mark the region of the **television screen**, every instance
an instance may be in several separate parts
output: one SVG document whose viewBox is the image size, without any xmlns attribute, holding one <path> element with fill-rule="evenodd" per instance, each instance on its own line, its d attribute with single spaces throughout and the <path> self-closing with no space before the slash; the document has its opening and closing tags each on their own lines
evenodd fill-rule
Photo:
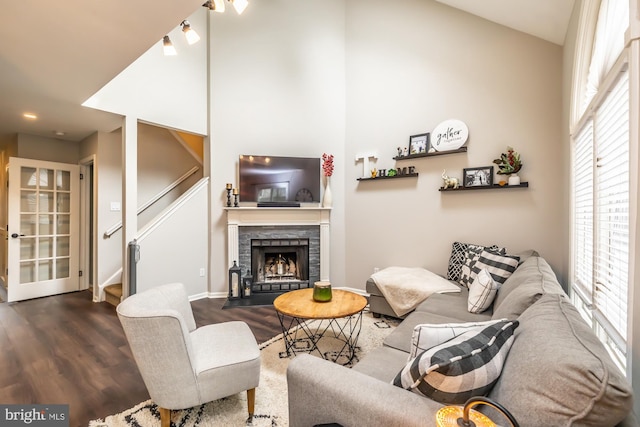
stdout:
<svg viewBox="0 0 640 427">
<path fill-rule="evenodd" d="M 320 202 L 320 158 L 286 157 L 269 156 L 241 155 L 239 159 L 239 193 L 241 202 L 274 203 L 295 203 Z"/>
</svg>

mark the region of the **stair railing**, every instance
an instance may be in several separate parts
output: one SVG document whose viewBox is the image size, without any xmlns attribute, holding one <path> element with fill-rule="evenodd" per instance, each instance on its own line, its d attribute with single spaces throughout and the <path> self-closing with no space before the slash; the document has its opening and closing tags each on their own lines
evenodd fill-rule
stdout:
<svg viewBox="0 0 640 427">
<path fill-rule="evenodd" d="M 154 204 L 171 191 L 178 186 L 183 182 L 194 174 L 199 171 L 200 168 L 198 166 L 194 166 L 194 167 L 163 189 L 148 201 L 140 207 L 139 207 L 137 211 L 137 215 L 139 215 Z M 119 230 L 122 228 L 122 221 L 120 221 L 114 225 L 107 230 L 104 234 L 104 238 L 109 238 Z"/>
</svg>

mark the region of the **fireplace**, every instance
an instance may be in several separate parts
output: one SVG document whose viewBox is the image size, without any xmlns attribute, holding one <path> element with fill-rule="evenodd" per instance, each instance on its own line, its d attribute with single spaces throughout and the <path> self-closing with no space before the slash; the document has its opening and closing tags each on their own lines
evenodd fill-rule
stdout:
<svg viewBox="0 0 640 427">
<path fill-rule="evenodd" d="M 255 287 L 255 292 L 285 292 L 291 289 L 311 287 L 315 281 L 330 280 L 330 208 L 312 207 L 288 208 L 268 208 L 241 207 L 237 208 L 226 208 L 228 237 L 228 262 L 230 267 L 236 259 L 244 274 L 251 273 L 254 282 L 265 282 Z M 278 254 L 292 258 L 295 253 L 293 264 L 298 277 L 277 277 L 277 262 L 275 267 L 276 276 L 259 278 L 259 267 L 254 267 L 252 260 L 254 247 L 252 241 L 271 241 L 265 245 L 265 252 L 277 259 Z M 282 251 L 290 246 L 301 246 L 307 249 L 286 250 L 287 256 Z M 264 273 L 268 261 L 264 259 L 262 269 Z M 283 267 L 281 271 L 291 274 L 292 268 L 287 271 Z M 299 250 L 306 250 L 307 254 L 301 254 Z M 292 245 L 294 241 L 304 242 Z M 292 265 L 288 260 L 286 265 Z"/>
<path fill-rule="evenodd" d="M 243 270 L 243 274 L 249 270 L 253 278 L 252 291 L 257 293 L 262 292 L 284 292 L 308 287 L 320 279 L 320 230 L 318 226 L 299 226 L 253 226 L 239 227 L 238 238 L 239 246 L 238 261 Z"/>
<path fill-rule="evenodd" d="M 251 271 L 254 279 L 252 288 L 253 292 L 279 292 L 309 287 L 309 239 L 251 239 Z"/>
</svg>

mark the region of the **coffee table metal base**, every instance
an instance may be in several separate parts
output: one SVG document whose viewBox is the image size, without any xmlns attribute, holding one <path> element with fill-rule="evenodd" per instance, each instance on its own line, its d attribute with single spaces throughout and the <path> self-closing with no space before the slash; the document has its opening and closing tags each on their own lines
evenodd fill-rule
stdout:
<svg viewBox="0 0 640 427">
<path fill-rule="evenodd" d="M 362 311 L 353 315 L 341 318 L 321 319 L 307 319 L 288 316 L 277 312 L 283 332 L 286 352 L 288 356 L 294 356 L 299 353 L 311 353 L 316 352 L 324 359 L 344 365 L 349 363 L 354 359 L 357 343 L 362 325 Z M 329 350 L 325 347 L 323 351 L 320 341 L 324 338 L 338 340 L 338 349 Z"/>
</svg>

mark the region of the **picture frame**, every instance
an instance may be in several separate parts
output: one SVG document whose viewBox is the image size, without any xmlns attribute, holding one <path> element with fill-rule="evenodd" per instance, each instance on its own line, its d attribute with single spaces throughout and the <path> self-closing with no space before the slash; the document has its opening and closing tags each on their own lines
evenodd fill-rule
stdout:
<svg viewBox="0 0 640 427">
<path fill-rule="evenodd" d="M 424 133 L 410 136 L 409 141 L 409 155 L 422 154 L 426 154 L 430 147 L 430 133 Z"/>
<path fill-rule="evenodd" d="M 493 185 L 493 166 L 482 166 L 484 167 L 466 168 L 463 169 L 463 186 L 468 188 L 471 187 L 485 187 Z"/>
</svg>

